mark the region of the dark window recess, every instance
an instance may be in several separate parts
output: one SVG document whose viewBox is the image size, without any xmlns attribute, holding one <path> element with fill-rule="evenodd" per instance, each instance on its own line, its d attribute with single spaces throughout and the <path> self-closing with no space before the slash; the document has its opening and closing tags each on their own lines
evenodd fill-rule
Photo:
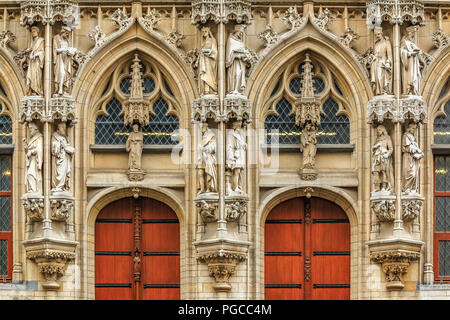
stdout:
<svg viewBox="0 0 450 320">
<path fill-rule="evenodd" d="M 289 115 L 292 111 L 292 107 L 288 100 L 283 98 L 276 104 L 276 111 L 279 115 L 270 115 L 265 119 L 266 141 L 267 144 L 300 144 L 300 129 L 296 126 L 294 117 Z"/>
<path fill-rule="evenodd" d="M 450 113 L 450 99 L 445 105 L 444 110 L 447 115 L 446 117 L 436 117 L 434 121 L 433 131 L 434 141 L 435 144 L 450 144 L 450 119 L 448 116 Z"/>
</svg>

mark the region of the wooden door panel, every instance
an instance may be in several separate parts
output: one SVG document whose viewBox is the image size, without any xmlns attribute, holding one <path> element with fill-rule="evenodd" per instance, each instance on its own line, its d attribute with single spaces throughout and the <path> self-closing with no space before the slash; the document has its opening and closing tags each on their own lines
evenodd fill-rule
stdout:
<svg viewBox="0 0 450 320">
<path fill-rule="evenodd" d="M 132 282 L 132 272 L 133 272 L 131 256 L 112 256 L 96 255 L 95 262 L 96 279 L 96 283 L 103 284 L 123 284 Z"/>
<path fill-rule="evenodd" d="M 180 298 L 180 289 L 178 288 L 144 288 L 143 291 L 143 299 L 146 300 L 179 300 Z"/>
<path fill-rule="evenodd" d="M 350 278 L 350 261 L 349 256 L 312 256 L 311 266 L 312 282 L 314 284 L 349 284 Z"/>
<path fill-rule="evenodd" d="M 268 300 L 302 300 L 304 299 L 303 295 L 303 291 L 302 289 L 294 288 L 266 288 L 265 291 L 265 299 Z"/>
<path fill-rule="evenodd" d="M 96 288 L 95 291 L 95 296 L 96 300 L 134 300 L 133 291 L 131 288 L 113 288 L 109 287 L 107 288 Z"/>
<path fill-rule="evenodd" d="M 304 208 L 302 207 L 304 206 L 302 198 L 294 198 L 281 203 L 274 207 L 266 219 L 267 220 L 271 220 L 284 219 L 282 220 L 291 219 L 303 219 Z"/>
<path fill-rule="evenodd" d="M 142 279 L 143 284 L 179 284 L 180 271 L 180 261 L 179 256 L 144 256 L 143 258 Z"/>
<path fill-rule="evenodd" d="M 311 299 L 314 300 L 349 300 L 350 298 L 350 292 L 349 288 L 315 288 L 312 290 L 312 294 Z"/>
<path fill-rule="evenodd" d="M 265 238 L 271 240 L 265 242 L 265 252 L 301 252 L 303 249 L 303 234 L 302 225 L 299 223 L 266 223 L 265 228 Z"/>
<path fill-rule="evenodd" d="M 146 223 L 144 222 L 142 226 L 142 248 L 145 253 L 146 251 L 153 252 L 178 252 L 180 247 L 179 236 L 179 223 Z"/>
<path fill-rule="evenodd" d="M 265 284 L 302 284 L 304 276 L 303 267 L 303 257 L 293 256 L 266 256 L 265 259 L 266 272 L 265 273 Z"/>
<path fill-rule="evenodd" d="M 345 252 L 350 250 L 350 228 L 349 223 L 312 223 L 312 232 L 311 247 L 313 251 L 330 251 Z"/>
<path fill-rule="evenodd" d="M 132 236 L 123 236 L 126 235 L 133 235 L 133 225 L 131 222 L 123 223 L 111 223 L 97 222 L 95 228 L 95 239 L 96 251 L 133 251 L 133 240 Z"/>
</svg>

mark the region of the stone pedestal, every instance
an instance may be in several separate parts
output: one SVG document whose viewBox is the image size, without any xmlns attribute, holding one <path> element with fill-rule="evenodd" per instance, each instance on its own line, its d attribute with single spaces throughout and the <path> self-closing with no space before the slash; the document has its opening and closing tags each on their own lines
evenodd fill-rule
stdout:
<svg viewBox="0 0 450 320">
<path fill-rule="evenodd" d="M 371 194 L 370 203 L 372 211 L 380 222 L 393 222 L 395 219 L 395 208 L 396 196 L 389 194 L 391 193 L 377 192 L 372 192 Z"/>
<path fill-rule="evenodd" d="M 146 173 L 145 170 L 141 169 L 130 169 L 129 171 L 128 169 L 127 176 L 129 181 L 142 181 L 144 178 Z"/>
<path fill-rule="evenodd" d="M 220 122 L 222 118 L 220 108 L 220 101 L 218 95 L 209 94 L 211 95 L 205 95 L 198 99 L 193 100 L 193 105 L 192 110 L 191 119 L 197 121 L 206 122 L 208 118 L 213 118 L 216 122 Z"/>
<path fill-rule="evenodd" d="M 41 96 L 24 96 L 21 101 L 21 104 L 19 110 L 19 122 L 23 123 L 24 122 L 30 122 L 34 120 L 45 120 L 46 117 L 45 112 L 45 99 Z"/>
<path fill-rule="evenodd" d="M 415 193 L 411 193 L 409 194 L 402 194 L 401 198 L 402 208 L 402 219 L 404 222 L 408 222 L 413 221 L 420 216 L 421 209 L 423 205 L 423 203 L 425 199 L 419 194 Z"/>
<path fill-rule="evenodd" d="M 198 212 L 204 224 L 205 223 L 215 222 L 219 219 L 218 212 L 218 208 L 219 198 L 217 193 L 203 193 L 198 196 L 194 199 Z"/>
<path fill-rule="evenodd" d="M 298 170 L 298 174 L 299 174 L 301 179 L 304 180 L 310 181 L 318 179 L 317 178 L 318 173 L 317 169 L 313 168 L 312 169 L 308 168 L 302 168 Z"/>
</svg>

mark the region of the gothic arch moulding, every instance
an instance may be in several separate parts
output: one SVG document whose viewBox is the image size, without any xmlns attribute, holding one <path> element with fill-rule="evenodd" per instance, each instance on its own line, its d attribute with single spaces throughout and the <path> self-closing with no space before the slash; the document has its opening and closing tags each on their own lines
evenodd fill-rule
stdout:
<svg viewBox="0 0 450 320">
<path fill-rule="evenodd" d="M 0 81 L 1 85 L 5 92 L 0 93 L 0 102 L 4 107 L 3 114 L 9 115 L 14 122 L 16 120 L 21 99 L 25 94 L 26 90 L 24 85 L 23 78 L 18 68 L 10 58 L 4 56 L 3 52 L 0 50 Z"/>
</svg>

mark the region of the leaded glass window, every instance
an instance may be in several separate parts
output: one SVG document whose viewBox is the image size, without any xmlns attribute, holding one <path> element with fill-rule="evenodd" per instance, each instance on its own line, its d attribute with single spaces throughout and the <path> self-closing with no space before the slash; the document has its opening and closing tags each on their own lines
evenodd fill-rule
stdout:
<svg viewBox="0 0 450 320">
<path fill-rule="evenodd" d="M 12 144 L 12 122 L 10 117 L 5 115 L 1 115 L 3 116 L 0 116 L 0 144 Z M 0 108 L 1 110 L 1 105 Z"/>
<path fill-rule="evenodd" d="M 153 108 L 155 115 L 150 115 L 150 125 L 143 127 L 144 139 L 144 144 L 151 145 L 170 145 L 178 143 L 174 132 L 179 128 L 179 121 L 176 116 L 167 114 L 169 108 L 167 103 L 164 99 L 160 98 L 154 103 Z M 109 115 L 102 115 L 98 116 L 95 125 L 95 143 L 101 145 L 122 145 L 126 143 L 130 129 L 124 125 L 124 120 L 122 115 L 120 115 L 122 108 L 121 104 L 117 99 L 113 98 L 106 106 L 106 111 Z"/>
<path fill-rule="evenodd" d="M 296 125 L 294 116 L 289 116 L 292 110 L 292 106 L 287 99 L 283 98 L 276 104 L 276 111 L 278 115 L 268 115 L 265 121 L 266 139 L 266 143 L 277 143 L 277 137 L 279 144 L 300 144 L 300 130 Z"/>
<path fill-rule="evenodd" d="M 450 241 L 440 241 L 438 251 L 439 249 L 438 265 L 439 263 L 439 276 L 442 277 L 449 277 L 450 275 Z"/>
<path fill-rule="evenodd" d="M 0 240 L 0 276 L 7 276 L 8 274 L 8 241 L 4 240 Z"/>
<path fill-rule="evenodd" d="M 321 116 L 321 124 L 320 124 L 317 136 L 317 144 L 350 144 L 350 124 L 347 116 L 343 115 L 337 115 L 339 108 L 337 103 L 330 97 L 323 105 L 323 112 L 326 114 Z"/>
<path fill-rule="evenodd" d="M 434 133 L 433 131 L 434 139 L 434 143 L 437 144 L 450 144 L 450 116 L 449 118 L 450 112 L 450 99 L 445 105 L 444 110 L 447 115 L 446 117 L 437 117 L 434 121 Z"/>
<path fill-rule="evenodd" d="M 12 279 L 12 210 L 11 185 L 12 181 L 11 166 L 11 155 L 1 155 L 0 158 L 0 276 L 8 281 Z"/>
</svg>

